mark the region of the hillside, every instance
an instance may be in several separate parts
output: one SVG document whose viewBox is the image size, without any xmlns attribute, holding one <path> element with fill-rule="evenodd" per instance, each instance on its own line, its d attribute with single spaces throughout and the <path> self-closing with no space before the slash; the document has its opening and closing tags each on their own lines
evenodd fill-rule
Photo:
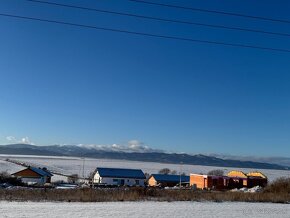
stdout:
<svg viewBox="0 0 290 218">
<path fill-rule="evenodd" d="M 49 156 L 67 156 L 84 157 L 95 158 L 118 159 L 125 160 L 142 161 L 151 162 L 168 163 L 177 164 L 184 163 L 182 164 L 202 165 L 209 166 L 230 167 L 245 168 L 268 169 L 287 170 L 290 168 L 282 165 L 261 162 L 247 161 L 217 158 L 217 157 L 202 155 L 201 154 L 195 155 L 184 154 L 174 153 L 167 153 L 159 151 L 141 152 L 131 152 L 102 150 L 91 148 L 73 145 L 63 145 L 39 146 L 23 144 L 14 144 L 10 145 L 4 145 L 0 146 L 0 154 L 34 155 Z"/>
</svg>

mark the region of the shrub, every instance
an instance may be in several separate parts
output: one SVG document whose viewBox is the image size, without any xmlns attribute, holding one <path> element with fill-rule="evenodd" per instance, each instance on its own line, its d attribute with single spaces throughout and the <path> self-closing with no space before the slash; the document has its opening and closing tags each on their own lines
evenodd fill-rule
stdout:
<svg viewBox="0 0 290 218">
<path fill-rule="evenodd" d="M 264 192 L 271 193 L 286 193 L 290 194 L 290 178 L 282 177 L 280 178 L 279 178 L 274 181 L 265 188 Z"/>
<path fill-rule="evenodd" d="M 7 183 L 11 185 L 18 186 L 19 186 L 23 185 L 20 179 L 18 179 L 15 177 L 13 177 L 8 173 L 4 171 L 5 172 L 0 172 L 0 183 Z"/>
<path fill-rule="evenodd" d="M 170 174 L 171 170 L 168 168 L 164 168 L 160 170 L 159 169 L 159 174 L 163 174 L 167 175 Z"/>
<path fill-rule="evenodd" d="M 68 177 L 68 183 L 74 183 L 72 184 L 78 183 L 79 179 L 79 178 L 78 174 L 72 174 L 72 175 Z"/>
</svg>

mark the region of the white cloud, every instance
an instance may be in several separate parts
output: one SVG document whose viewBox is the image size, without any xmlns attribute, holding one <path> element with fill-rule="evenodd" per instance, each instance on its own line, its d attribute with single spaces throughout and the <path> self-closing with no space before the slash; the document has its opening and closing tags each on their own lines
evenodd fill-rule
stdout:
<svg viewBox="0 0 290 218">
<path fill-rule="evenodd" d="M 88 149 L 91 149 L 104 151 L 108 151 L 115 152 L 113 151 L 120 152 L 138 152 L 142 153 L 147 152 L 161 152 L 161 150 L 151 148 L 143 143 L 137 140 L 130 140 L 127 145 L 114 144 L 110 145 L 101 145 L 91 144 L 87 145 L 81 144 L 77 145 L 80 147 L 84 147 Z"/>
<path fill-rule="evenodd" d="M 13 142 L 17 141 L 15 137 L 13 136 L 8 136 L 7 135 L 6 140 L 10 142 L 12 141 Z"/>
<path fill-rule="evenodd" d="M 26 136 L 27 137 L 23 137 L 21 140 L 22 143 L 26 144 L 30 144 L 31 143 L 28 137 Z"/>
<path fill-rule="evenodd" d="M 31 142 L 29 138 L 29 137 L 26 136 L 21 138 L 22 139 L 17 139 L 16 137 L 12 136 L 7 136 L 6 139 L 8 142 L 9 143 L 15 143 L 30 144 L 35 144 Z"/>
</svg>

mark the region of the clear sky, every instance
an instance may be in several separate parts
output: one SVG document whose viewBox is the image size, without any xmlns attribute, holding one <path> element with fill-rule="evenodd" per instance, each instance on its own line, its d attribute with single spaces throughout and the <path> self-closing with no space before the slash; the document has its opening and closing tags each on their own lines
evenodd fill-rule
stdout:
<svg viewBox="0 0 290 218">
<path fill-rule="evenodd" d="M 26 142 L 30 141 L 38 145 L 63 144 L 126 144 L 128 140 L 136 139 L 153 148 L 192 153 L 222 153 L 242 155 L 290 156 L 290 53 L 274 52 L 177 41 L 93 30 L 4 17 L 0 17 L 0 144 L 5 144 L 22 139 Z M 45 5 L 19 0 L 1 0 L 0 13 L 6 13 L 72 22 L 105 27 L 199 39 L 290 49 L 290 37 L 286 37 L 174 24 L 138 19 Z M 82 0 L 53 0 L 56 2 L 159 17 L 280 32 L 290 33 L 290 24 L 256 20 L 144 5 L 124 0 L 100 0 L 96 1 Z M 182 0 L 153 0 L 156 2 L 167 3 L 290 20 L 290 4 L 288 0 L 272 1 L 245 0 L 241 1 L 225 0 Z"/>
</svg>

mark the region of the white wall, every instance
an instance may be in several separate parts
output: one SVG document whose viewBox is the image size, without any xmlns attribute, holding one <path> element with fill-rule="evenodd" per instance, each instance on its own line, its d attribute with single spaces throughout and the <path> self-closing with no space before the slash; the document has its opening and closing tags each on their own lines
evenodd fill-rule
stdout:
<svg viewBox="0 0 290 218">
<path fill-rule="evenodd" d="M 40 185 L 43 185 L 45 182 L 44 183 L 45 179 L 44 177 L 38 178 L 32 178 L 22 177 L 21 180 L 22 182 L 27 184 L 32 183 L 36 183 Z"/>
</svg>

